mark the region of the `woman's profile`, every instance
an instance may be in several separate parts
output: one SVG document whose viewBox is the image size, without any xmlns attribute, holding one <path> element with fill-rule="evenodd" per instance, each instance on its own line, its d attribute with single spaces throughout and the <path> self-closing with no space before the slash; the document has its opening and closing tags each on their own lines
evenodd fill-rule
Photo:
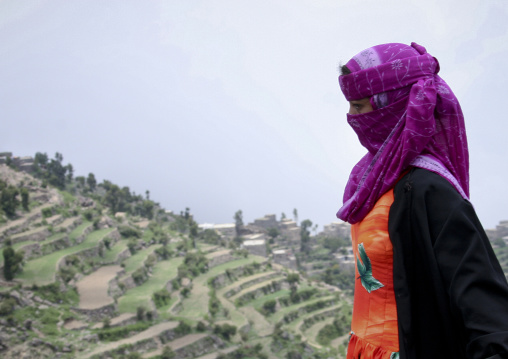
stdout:
<svg viewBox="0 0 508 359">
<path fill-rule="evenodd" d="M 460 105 L 452 90 L 438 74 L 439 62 L 418 44 L 389 43 L 372 47 L 360 52 L 343 66 L 339 81 L 342 92 L 350 104 L 347 120 L 368 152 L 352 170 L 344 193 L 343 204 L 337 214 L 339 218 L 352 224 L 352 241 L 356 260 L 354 308 L 347 358 L 492 358 L 508 358 L 508 283 L 469 200 L 469 158 L 464 119 Z"/>
</svg>

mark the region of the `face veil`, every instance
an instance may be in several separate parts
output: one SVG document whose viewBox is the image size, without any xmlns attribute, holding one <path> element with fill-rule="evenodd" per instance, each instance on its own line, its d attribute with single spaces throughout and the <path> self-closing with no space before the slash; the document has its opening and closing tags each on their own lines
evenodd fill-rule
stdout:
<svg viewBox="0 0 508 359">
<path fill-rule="evenodd" d="M 439 64 L 437 60 L 426 52 L 425 48 L 415 43 L 410 46 L 404 44 L 390 43 L 369 48 L 354 56 L 346 65 L 353 73 L 339 77 L 340 88 L 348 101 L 370 98 L 375 111 L 354 115 L 348 115 L 348 122 L 356 133 L 361 143 L 369 152 L 353 167 L 344 193 L 343 205 L 337 213 L 337 217 L 350 223 L 359 222 L 368 214 L 378 199 L 388 190 L 393 187 L 402 173 L 411 166 L 424 168 L 436 173 L 447 179 L 465 199 L 469 199 L 469 159 L 463 113 L 457 99 L 445 81 L 438 76 Z"/>
</svg>

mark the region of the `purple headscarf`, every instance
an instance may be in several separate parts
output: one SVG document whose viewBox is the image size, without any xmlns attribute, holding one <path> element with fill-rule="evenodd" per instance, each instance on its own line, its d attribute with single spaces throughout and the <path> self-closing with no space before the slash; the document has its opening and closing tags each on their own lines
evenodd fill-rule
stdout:
<svg viewBox="0 0 508 359">
<path fill-rule="evenodd" d="M 391 43 L 368 48 L 355 56 L 345 65 L 353 73 L 339 77 L 340 88 L 348 101 L 361 99 L 369 97 L 374 110 L 364 114 L 347 115 L 348 122 L 357 134 L 361 143 L 369 152 L 356 164 L 351 173 L 344 194 L 343 205 L 337 213 L 337 217 L 350 223 L 359 222 L 367 215 L 381 196 L 394 186 L 401 174 L 411 166 L 424 168 L 434 172 L 447 179 L 465 199 L 469 199 L 469 156 L 463 115 L 458 100 L 445 82 L 438 76 L 439 62 L 427 52 L 425 48 L 415 43 L 410 45 Z"/>
</svg>

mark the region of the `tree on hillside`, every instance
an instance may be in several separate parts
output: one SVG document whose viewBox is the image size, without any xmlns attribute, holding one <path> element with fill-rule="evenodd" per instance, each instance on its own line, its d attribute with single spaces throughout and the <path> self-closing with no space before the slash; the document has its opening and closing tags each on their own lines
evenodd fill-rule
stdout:
<svg viewBox="0 0 508 359">
<path fill-rule="evenodd" d="M 268 229 L 268 235 L 272 241 L 273 243 L 273 241 L 276 237 L 280 235 L 280 231 L 276 228 L 274 227 L 272 227 Z"/>
<path fill-rule="evenodd" d="M 236 235 L 239 236 L 241 232 L 241 230 L 244 224 L 243 221 L 243 215 L 242 210 L 238 210 L 234 215 L 235 225 Z"/>
<path fill-rule="evenodd" d="M 191 216 L 190 212 L 190 208 L 188 207 L 186 207 L 185 210 L 185 212 L 181 213 L 181 217 L 182 215 L 186 221 L 187 220 L 188 221 Z"/>
<path fill-rule="evenodd" d="M 96 179 L 93 173 L 89 173 L 86 181 L 88 186 L 91 191 L 94 191 L 96 187 L 97 183 Z"/>
<path fill-rule="evenodd" d="M 17 197 L 19 194 L 19 190 L 15 187 L 11 185 L 6 186 L 4 181 L 1 191 L 0 196 L 0 204 L 1 208 L 6 215 L 10 217 L 15 216 L 16 210 L 20 203 Z"/>
<path fill-rule="evenodd" d="M 60 189 L 65 189 L 65 181 L 66 177 L 67 167 L 62 164 L 63 159 L 63 155 L 57 152 L 54 159 L 51 159 L 47 167 L 47 171 L 46 178 L 50 184 Z"/>
<path fill-rule="evenodd" d="M 341 246 L 343 246 L 347 245 L 347 242 L 346 242 L 340 238 L 336 237 L 325 237 L 323 240 L 323 246 L 328 249 L 329 249 L 331 254 L 332 253 L 336 252 Z"/>
<path fill-rule="evenodd" d="M 14 277 L 14 276 L 18 271 L 20 269 L 23 258 L 23 252 L 19 251 L 17 252 L 13 249 L 10 241 L 6 241 L 6 246 L 3 250 L 4 266 L 3 271 L 4 273 L 4 277 L 7 281 L 11 281 Z"/>
<path fill-rule="evenodd" d="M 163 349 L 161 356 L 161 359 L 172 359 L 176 357 L 176 355 L 175 353 L 170 346 L 164 346 Z"/>
<path fill-rule="evenodd" d="M 22 208 L 26 211 L 30 210 L 29 209 L 29 191 L 25 188 L 20 189 L 21 199 Z"/>
<path fill-rule="evenodd" d="M 300 282 L 300 275 L 297 273 L 290 273 L 286 278 L 286 280 L 291 287 L 294 286 Z"/>
<path fill-rule="evenodd" d="M 144 200 L 142 203 L 136 206 L 136 213 L 143 217 L 150 219 L 154 218 L 153 217 L 153 210 L 155 206 L 154 202 L 150 200 Z"/>
<path fill-rule="evenodd" d="M 112 213 L 116 213 L 116 212 L 120 211 L 121 204 L 122 200 L 120 188 L 116 185 L 105 179 L 101 185 L 101 186 L 106 192 L 103 198 L 104 204 L 110 208 Z"/>
<path fill-rule="evenodd" d="M 34 172 L 38 175 L 40 171 L 45 170 L 46 167 L 48 163 L 48 157 L 46 153 L 37 152 L 35 155 L 34 159 L 34 163 L 33 168 L 34 166 Z"/>
<path fill-rule="evenodd" d="M 298 223 L 298 211 L 295 207 L 293 210 L 293 217 L 295 222 Z"/>
<path fill-rule="evenodd" d="M 66 167 L 67 173 L 67 177 L 66 175 L 67 182 L 71 183 L 73 178 L 74 172 L 74 170 L 72 164 L 68 164 Z"/>
<path fill-rule="evenodd" d="M 76 182 L 81 186 L 79 187 L 84 187 L 85 185 L 85 177 L 83 176 L 76 176 L 75 178 Z"/>
<path fill-rule="evenodd" d="M 6 159 L 5 164 L 9 167 L 15 170 L 17 170 L 17 168 L 12 159 L 10 156 L 7 156 Z"/>
<path fill-rule="evenodd" d="M 307 219 L 301 222 L 301 229 L 300 233 L 301 239 L 301 249 L 300 247 L 301 252 L 303 252 L 307 254 L 310 252 L 310 233 L 309 228 L 313 227 L 312 226 L 312 222 Z"/>
<path fill-rule="evenodd" d="M 68 178 L 67 171 L 70 169 L 72 172 L 72 165 L 63 166 L 63 155 L 56 151 L 54 159 L 49 160 L 49 159 L 46 153 L 37 152 L 34 159 L 34 163 L 33 167 L 35 176 L 41 178 L 46 181 L 50 184 L 60 189 L 64 189 L 65 187 L 66 179 Z M 70 176 L 72 177 L 72 173 Z"/>
</svg>

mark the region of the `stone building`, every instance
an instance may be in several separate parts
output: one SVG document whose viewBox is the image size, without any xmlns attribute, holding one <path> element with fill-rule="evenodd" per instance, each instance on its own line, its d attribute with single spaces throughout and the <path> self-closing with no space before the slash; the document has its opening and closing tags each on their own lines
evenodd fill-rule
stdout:
<svg viewBox="0 0 508 359">
<path fill-rule="evenodd" d="M 341 270 L 353 271 L 355 270 L 355 260 L 353 252 L 353 249 L 350 247 L 344 247 L 340 249 L 339 250 L 339 251 L 334 254 L 335 259 L 339 264 L 339 266 Z"/>
<path fill-rule="evenodd" d="M 0 164 L 4 164 L 6 163 L 8 158 L 11 160 L 13 165 L 20 170 L 28 173 L 32 173 L 33 171 L 33 167 L 34 161 L 33 157 L 29 156 L 25 156 L 21 157 L 13 156 L 12 152 L 0 152 Z"/>
<path fill-rule="evenodd" d="M 279 228 L 281 236 L 285 238 L 288 244 L 289 245 L 299 249 L 300 247 L 301 236 L 300 235 L 300 229 L 294 221 L 290 219 L 284 219 L 279 223 Z"/>
<path fill-rule="evenodd" d="M 500 238 L 503 238 L 508 237 L 508 220 L 504 220 L 499 222 L 495 229 L 486 229 L 485 231 L 490 241 L 494 241 Z"/>
<path fill-rule="evenodd" d="M 225 224 L 217 224 L 213 226 L 213 230 L 214 228 L 219 234 L 225 238 L 225 239 L 230 240 L 234 239 L 236 235 L 236 231 L 235 224 L 233 223 L 229 223 Z"/>
<path fill-rule="evenodd" d="M 297 267 L 296 258 L 292 253 L 290 250 L 282 249 L 277 249 L 279 250 L 274 250 L 272 254 L 273 256 L 273 262 L 294 270 L 297 270 Z"/>
<path fill-rule="evenodd" d="M 248 235 L 243 237 L 244 241 L 242 245 L 243 248 L 249 251 L 250 254 L 267 257 L 266 243 L 266 239 L 264 234 L 259 233 L 255 234 Z"/>
<path fill-rule="evenodd" d="M 334 222 L 325 226 L 324 225 L 323 230 L 320 234 L 322 236 L 326 236 L 344 238 L 350 238 L 350 231 L 351 226 L 349 223 L 343 222 Z"/>
<path fill-rule="evenodd" d="M 267 230 L 271 228 L 278 228 L 278 223 L 274 214 L 268 214 L 261 218 L 255 219 L 253 223 L 249 224 L 251 225 L 263 228 Z"/>
<path fill-rule="evenodd" d="M 223 224 L 218 224 L 204 223 L 198 225 L 201 230 L 213 229 L 214 230 L 222 237 L 227 240 L 231 240 L 235 238 L 236 234 L 236 231 L 235 224 L 231 223 Z"/>
</svg>

